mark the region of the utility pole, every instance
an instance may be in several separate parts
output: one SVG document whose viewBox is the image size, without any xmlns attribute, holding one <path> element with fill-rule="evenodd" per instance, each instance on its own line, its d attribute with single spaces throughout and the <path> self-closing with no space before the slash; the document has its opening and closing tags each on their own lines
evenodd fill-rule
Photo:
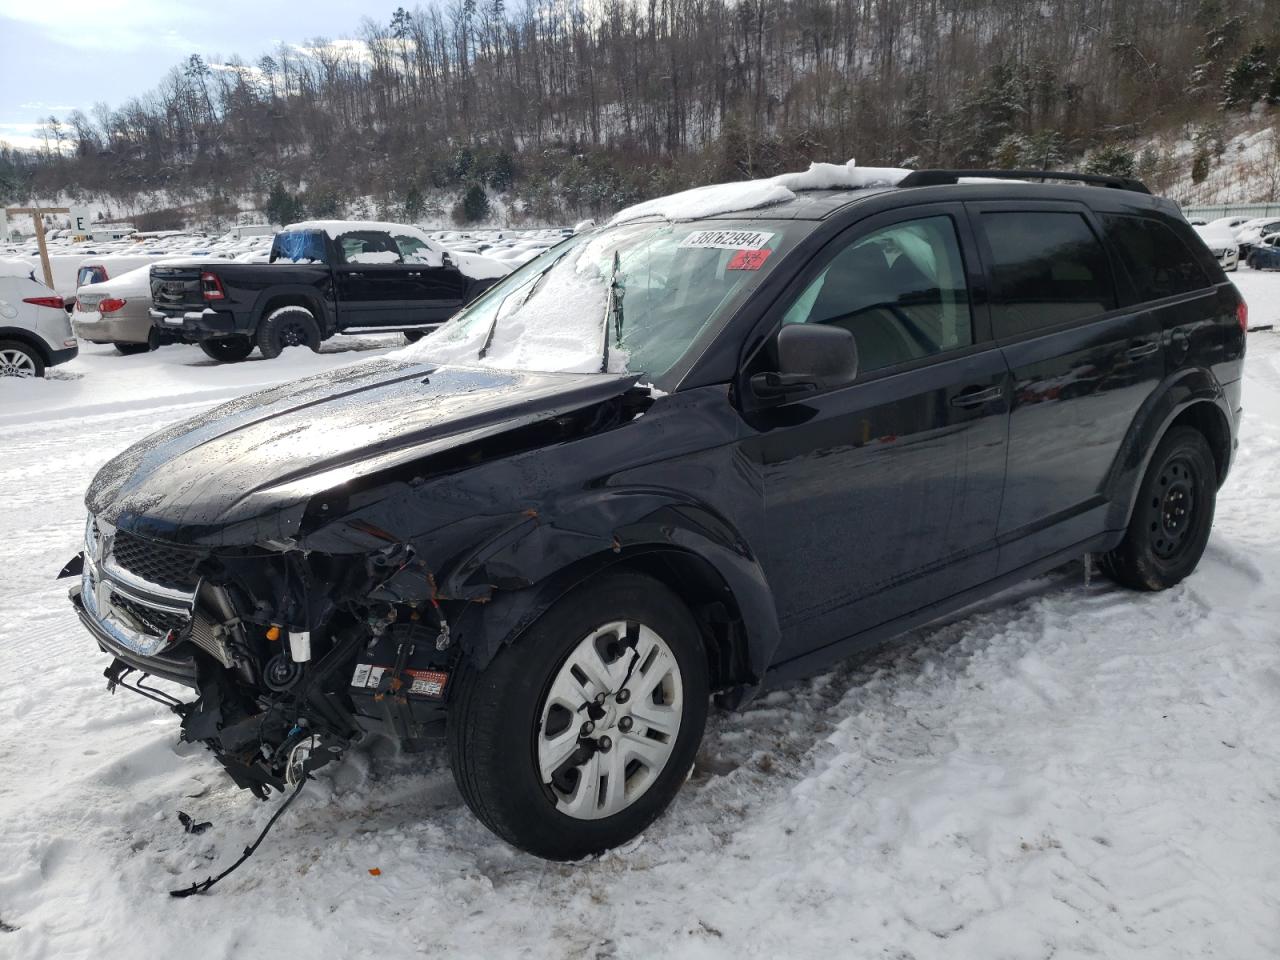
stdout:
<svg viewBox="0 0 1280 960">
<path fill-rule="evenodd" d="M 17 207 L 5 209 L 5 213 L 10 216 L 19 215 L 31 215 L 34 221 L 35 230 L 44 277 L 47 286 L 53 289 L 53 277 L 46 244 L 43 220 L 43 215 L 53 213 L 70 213 L 72 209 L 63 207 L 54 207 L 44 208 L 36 207 L 28 208 Z"/>
</svg>

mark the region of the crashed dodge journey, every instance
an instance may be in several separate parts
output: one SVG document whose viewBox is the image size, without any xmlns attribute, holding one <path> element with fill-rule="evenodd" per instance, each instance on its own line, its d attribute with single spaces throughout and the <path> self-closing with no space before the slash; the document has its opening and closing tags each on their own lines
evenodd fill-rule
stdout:
<svg viewBox="0 0 1280 960">
<path fill-rule="evenodd" d="M 712 697 L 725 708 L 1084 554 L 1121 585 L 1159 591 L 1192 573 L 1210 536 L 1215 499 L 1235 453 L 1247 312 L 1217 263 L 1174 206 L 1131 179 L 1054 173 L 1055 183 L 1027 182 L 1035 173 L 866 170 L 851 164 L 693 191 L 631 207 L 603 226 L 571 237 L 494 285 L 437 331 L 399 352 L 239 399 L 146 438 L 105 465 L 88 489 L 83 553 L 64 569 L 80 619 L 110 660 L 106 679 L 171 706 L 185 740 L 207 746 L 235 783 L 261 797 L 293 790 L 376 731 L 414 751 L 443 738 L 461 796 L 484 824 L 514 845 L 545 858 L 577 859 L 633 839 L 669 805 L 691 770 Z"/>
</svg>

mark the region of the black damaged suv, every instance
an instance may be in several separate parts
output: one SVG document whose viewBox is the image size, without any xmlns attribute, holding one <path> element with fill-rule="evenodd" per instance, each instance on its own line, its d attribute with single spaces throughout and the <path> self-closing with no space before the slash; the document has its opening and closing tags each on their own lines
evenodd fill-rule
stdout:
<svg viewBox="0 0 1280 960">
<path fill-rule="evenodd" d="M 377 729 L 413 748 L 444 736 L 461 795 L 486 826 L 541 857 L 577 858 L 633 838 L 670 803 L 693 763 L 712 693 L 729 706 L 762 687 L 798 677 L 1070 559 L 1093 553 L 1109 576 L 1134 589 L 1163 590 L 1192 573 L 1210 535 L 1215 499 L 1236 450 L 1247 309 L 1176 207 L 1132 181 L 1055 173 L 1055 183 L 972 181 L 954 171 L 917 171 L 862 190 L 751 191 L 694 221 L 679 219 L 689 200 L 574 237 L 500 282 L 444 328 L 407 351 L 242 398 L 142 441 L 104 467 L 89 490 L 85 554 L 68 566 L 75 609 L 111 661 L 106 677 L 172 705 L 187 740 L 206 744 L 238 784 L 260 795 L 294 784 Z M 192 688 L 190 701 L 145 682 L 145 674 Z"/>
</svg>

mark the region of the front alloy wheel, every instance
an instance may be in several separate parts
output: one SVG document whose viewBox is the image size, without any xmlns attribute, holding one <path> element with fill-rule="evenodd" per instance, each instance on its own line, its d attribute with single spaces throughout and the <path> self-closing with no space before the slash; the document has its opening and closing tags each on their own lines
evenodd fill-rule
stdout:
<svg viewBox="0 0 1280 960">
<path fill-rule="evenodd" d="M 699 627 L 680 598 L 655 579 L 629 572 L 614 572 L 585 582 L 558 601 L 526 632 L 499 651 L 482 670 L 464 660 L 456 674 L 448 721 L 451 768 L 465 802 L 486 826 L 515 846 L 548 859 L 573 860 L 628 842 L 660 815 L 686 780 L 702 735 L 709 696 L 707 659 Z"/>
</svg>

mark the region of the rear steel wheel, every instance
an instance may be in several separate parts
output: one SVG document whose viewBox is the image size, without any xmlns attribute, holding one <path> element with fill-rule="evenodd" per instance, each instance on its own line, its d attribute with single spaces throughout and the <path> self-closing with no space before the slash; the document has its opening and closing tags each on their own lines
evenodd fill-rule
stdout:
<svg viewBox="0 0 1280 960">
<path fill-rule="evenodd" d="M 1116 549 L 1102 556 L 1101 568 L 1109 577 L 1130 588 L 1144 590 L 1163 590 L 1181 581 L 1195 569 L 1207 543 L 1213 521 L 1218 477 L 1215 460 L 1204 436 L 1192 427 L 1177 427 L 1169 431 L 1158 446 L 1143 479 L 1125 538 Z"/>
<path fill-rule="evenodd" d="M 260 322 L 256 337 L 259 350 L 264 358 L 273 359 L 281 354 L 286 347 L 305 346 L 318 352 L 321 340 L 319 328 L 312 313 L 305 308 L 296 306 L 278 309 Z"/>
<path fill-rule="evenodd" d="M 254 346 L 253 341 L 247 337 L 229 337 L 217 339 L 203 340 L 199 342 L 200 349 L 209 357 L 220 362 L 238 362 L 247 358 L 252 351 Z"/>
</svg>

